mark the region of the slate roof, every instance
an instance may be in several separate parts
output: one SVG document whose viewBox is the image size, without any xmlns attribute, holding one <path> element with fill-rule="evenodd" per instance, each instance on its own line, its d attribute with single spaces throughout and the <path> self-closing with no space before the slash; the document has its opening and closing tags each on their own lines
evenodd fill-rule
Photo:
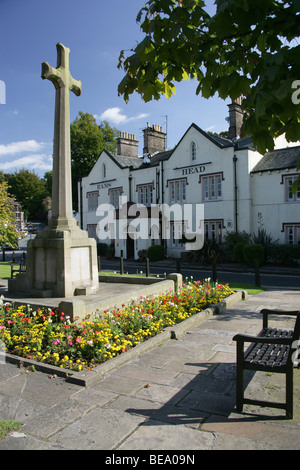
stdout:
<svg viewBox="0 0 300 470">
<path fill-rule="evenodd" d="M 133 168 L 137 168 L 141 166 L 143 162 L 143 158 L 131 157 L 124 156 L 118 155 L 113 155 L 109 153 L 109 152 L 105 150 L 105 151 L 110 158 L 117 163 L 118 166 L 122 168 L 127 168 L 132 166 Z"/>
<path fill-rule="evenodd" d="M 275 150 L 271 152 L 266 153 L 262 159 L 258 162 L 251 172 L 252 173 L 290 168 L 294 168 L 297 167 L 297 159 L 300 154 L 300 146 L 293 147 L 288 147 L 281 149 Z"/>
<path fill-rule="evenodd" d="M 234 141 L 235 150 L 241 150 L 248 149 L 255 150 L 255 146 L 254 145 L 251 137 L 249 136 Z"/>
<path fill-rule="evenodd" d="M 168 160 L 168 159 L 171 155 L 173 151 L 174 150 L 168 150 L 170 151 L 166 151 L 158 152 L 152 155 L 150 159 L 150 166 L 156 165 L 158 162 Z"/>
</svg>

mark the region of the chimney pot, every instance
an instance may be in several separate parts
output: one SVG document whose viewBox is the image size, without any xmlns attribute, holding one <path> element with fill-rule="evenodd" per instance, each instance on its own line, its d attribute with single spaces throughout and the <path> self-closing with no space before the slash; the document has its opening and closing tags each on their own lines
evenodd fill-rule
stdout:
<svg viewBox="0 0 300 470">
<path fill-rule="evenodd" d="M 138 142 L 135 138 L 135 135 L 126 132 L 122 132 L 121 131 L 120 136 L 117 140 L 117 155 L 123 156 L 130 157 L 138 158 Z"/>
<path fill-rule="evenodd" d="M 151 128 L 148 121 L 147 127 L 144 131 L 144 143 L 143 154 L 149 154 L 151 155 L 157 152 L 161 152 L 165 151 L 166 143 L 166 135 L 163 131 L 162 127 L 158 124 L 154 124 Z"/>
<path fill-rule="evenodd" d="M 241 106 L 242 102 L 242 98 L 240 97 L 239 97 L 230 104 L 228 105 L 229 109 L 229 139 L 236 139 L 240 137 L 241 137 L 243 121 L 243 112 Z"/>
</svg>

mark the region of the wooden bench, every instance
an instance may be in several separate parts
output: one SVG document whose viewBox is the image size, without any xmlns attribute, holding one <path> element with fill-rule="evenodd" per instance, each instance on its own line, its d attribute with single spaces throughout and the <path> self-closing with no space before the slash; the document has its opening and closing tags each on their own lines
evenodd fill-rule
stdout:
<svg viewBox="0 0 300 470">
<path fill-rule="evenodd" d="M 293 364 L 294 353 L 297 349 L 300 332 L 300 311 L 281 311 L 264 309 L 260 311 L 263 315 L 263 327 L 259 334 L 255 336 L 244 334 L 237 334 L 233 338 L 236 343 L 237 358 L 236 381 L 236 407 L 238 412 L 242 412 L 244 404 L 251 404 L 266 407 L 280 408 L 286 410 L 286 416 L 289 420 L 293 418 Z M 249 399 L 244 397 L 244 370 L 261 371 L 280 373 L 286 374 L 286 403 L 280 403 Z M 294 330 L 285 330 L 268 327 L 268 321 L 269 315 L 291 315 L 296 317 Z M 247 350 L 244 351 L 244 343 L 251 343 Z M 294 361 L 296 365 L 300 361 Z"/>
<path fill-rule="evenodd" d="M 14 263 L 11 264 L 11 278 L 13 278 L 15 272 L 16 273 L 21 273 L 26 272 L 26 263 L 23 261 L 21 261 L 15 268 Z"/>
</svg>

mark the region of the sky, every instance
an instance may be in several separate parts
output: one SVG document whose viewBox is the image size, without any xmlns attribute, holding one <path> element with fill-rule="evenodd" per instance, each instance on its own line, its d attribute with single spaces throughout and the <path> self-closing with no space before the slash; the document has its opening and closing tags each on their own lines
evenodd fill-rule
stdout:
<svg viewBox="0 0 300 470">
<path fill-rule="evenodd" d="M 161 125 L 167 134 L 167 148 L 173 148 L 193 122 L 206 131 L 220 132 L 227 130 L 228 102 L 216 97 L 207 100 L 195 94 L 197 83 L 189 80 L 176 85 L 177 91 L 175 96 L 145 103 L 137 93 L 132 94 L 127 104 L 117 91 L 118 84 L 124 76 L 124 71 L 117 68 L 119 54 L 122 49 L 129 50 L 144 37 L 135 18 L 144 4 L 144 0 L 0 0 L 0 169 L 9 174 L 25 168 L 43 177 L 45 172 L 52 169 L 52 158 L 54 123 L 55 90 L 51 81 L 41 79 L 41 64 L 45 61 L 56 68 L 57 62 L 56 45 L 59 41 L 70 49 L 70 71 L 73 78 L 82 81 L 82 94 L 78 97 L 70 92 L 70 122 L 74 121 L 80 111 L 94 115 L 98 123 L 106 119 L 112 127 L 135 135 L 139 143 L 139 156 L 143 155 L 143 130 L 148 123 Z M 213 0 L 207 0 L 207 8 L 211 14 L 214 10 Z"/>
</svg>

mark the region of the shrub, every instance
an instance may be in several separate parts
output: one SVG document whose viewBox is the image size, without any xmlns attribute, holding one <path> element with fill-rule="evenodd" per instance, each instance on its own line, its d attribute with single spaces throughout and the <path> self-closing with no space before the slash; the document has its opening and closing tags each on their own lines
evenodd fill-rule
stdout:
<svg viewBox="0 0 300 470">
<path fill-rule="evenodd" d="M 142 249 L 138 251 L 139 260 L 142 261 L 144 261 L 146 259 L 147 255 L 147 251 L 146 249 Z"/>
<path fill-rule="evenodd" d="M 114 257 L 115 251 L 114 245 L 109 245 L 111 246 L 107 246 L 106 251 L 106 258 L 108 259 L 112 259 Z"/>
<path fill-rule="evenodd" d="M 160 260 L 164 258 L 164 247 L 161 245 L 153 245 L 148 248 L 148 252 L 147 252 L 149 260 L 152 261 L 156 261 Z"/>
<path fill-rule="evenodd" d="M 108 246 L 106 243 L 97 243 L 97 255 L 100 256 L 104 256 L 106 253 Z"/>
<path fill-rule="evenodd" d="M 255 265 L 258 260 L 259 265 L 262 265 L 264 261 L 264 249 L 262 245 L 260 244 L 245 244 L 243 248 L 243 254 L 245 262 L 249 265 Z"/>
<path fill-rule="evenodd" d="M 224 243 L 228 249 L 228 250 L 233 251 L 235 245 L 240 242 L 247 243 L 251 242 L 251 235 L 244 231 L 240 232 L 227 232 L 224 237 Z"/>
<path fill-rule="evenodd" d="M 265 258 L 264 261 L 267 261 L 270 257 L 270 255 L 271 249 L 273 245 L 278 243 L 278 239 L 274 241 L 272 235 L 268 234 L 267 233 L 265 229 L 258 229 L 257 234 L 253 233 L 252 238 L 254 244 L 259 244 L 263 246 L 264 250 L 264 254 Z"/>
<path fill-rule="evenodd" d="M 287 265 L 297 265 L 300 261 L 300 245 L 284 244 L 278 244 L 276 243 L 269 246 L 269 256 L 268 261 L 273 264 L 289 266 Z"/>
<path fill-rule="evenodd" d="M 251 242 L 251 235 L 248 233 L 244 231 L 240 232 L 227 232 L 224 237 L 224 256 L 225 254 L 227 260 L 231 262 L 232 261 L 238 261 L 238 260 L 234 258 L 234 248 L 236 244 L 240 243 L 247 244 Z M 237 254 L 238 258 L 240 261 L 238 262 L 243 262 L 243 255 Z M 239 250 L 239 248 L 236 249 Z"/>
<path fill-rule="evenodd" d="M 216 242 L 215 240 L 211 240 L 209 239 L 204 242 L 203 246 L 200 251 L 200 263 L 204 265 L 211 264 L 213 260 L 220 263 L 223 257 L 223 248 L 221 244 Z"/>
<path fill-rule="evenodd" d="M 244 246 L 247 244 L 241 241 L 234 245 L 233 252 L 234 261 L 241 263 L 243 263 L 245 262 L 244 255 Z"/>
</svg>

